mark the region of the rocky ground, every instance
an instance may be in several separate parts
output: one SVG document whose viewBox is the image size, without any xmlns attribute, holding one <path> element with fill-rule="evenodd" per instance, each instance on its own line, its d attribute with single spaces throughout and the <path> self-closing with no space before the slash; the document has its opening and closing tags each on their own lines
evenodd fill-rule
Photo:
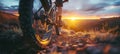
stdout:
<svg viewBox="0 0 120 54">
<path fill-rule="evenodd" d="M 0 54 L 15 54 L 14 52 L 20 51 L 22 50 L 17 50 L 20 49 L 25 48 L 24 50 L 21 51 L 25 51 L 28 53 L 26 54 L 120 54 L 120 45 L 119 40 L 120 42 L 119 35 L 114 35 L 110 33 L 109 33 L 105 32 L 107 33 L 91 32 L 75 32 L 71 30 L 62 29 L 62 33 L 61 31 L 62 34 L 51 43 L 53 44 L 50 44 L 50 45 L 45 48 L 47 49 L 40 50 L 36 50 L 32 48 L 29 47 L 27 50 L 26 48 L 23 43 L 21 30 L 17 27 L 4 24 L 1 24 L 0 27 Z M 23 53 L 18 53 L 21 54 L 25 54 Z M 36 52 L 38 53 L 35 53 Z"/>
</svg>

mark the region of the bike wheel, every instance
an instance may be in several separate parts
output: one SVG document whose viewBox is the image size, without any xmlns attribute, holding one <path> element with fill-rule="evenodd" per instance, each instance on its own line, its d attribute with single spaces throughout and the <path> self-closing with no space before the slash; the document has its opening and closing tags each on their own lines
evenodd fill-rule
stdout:
<svg viewBox="0 0 120 54">
<path fill-rule="evenodd" d="M 24 40 L 23 41 L 27 42 L 28 44 L 28 42 L 32 45 L 36 45 L 37 43 L 37 46 L 45 48 L 44 47 L 48 45 L 49 45 L 49 44 L 51 41 L 53 36 L 55 36 L 55 34 L 52 34 L 56 31 L 55 28 L 55 23 L 47 25 L 48 24 L 46 24 L 48 27 L 47 26 L 48 32 L 46 32 L 43 34 L 39 34 L 35 33 L 39 31 L 36 30 L 35 31 L 32 25 L 33 25 L 33 14 L 34 16 L 33 11 L 33 1 L 35 0 L 29 0 L 29 3 L 28 0 L 20 0 L 19 11 L 20 16 L 19 17 L 20 24 L 24 37 L 23 38 Z M 56 14 L 56 7 L 51 5 L 53 4 L 50 2 L 52 0 L 47 1 L 49 0 L 40 0 L 41 3 L 44 9 L 44 10 L 47 14 L 52 22 L 55 22 Z M 45 36 L 42 38 L 40 37 Z M 56 28 L 58 28 L 57 26 Z"/>
<path fill-rule="evenodd" d="M 49 17 L 49 21 L 47 25 L 47 21 L 45 25 L 47 26 L 45 30 L 47 29 L 47 31 L 43 33 L 38 32 L 40 31 L 35 30 L 36 34 L 35 32 L 35 37 L 37 41 L 38 45 L 44 48 L 51 43 L 52 40 L 54 36 L 55 36 L 57 35 L 53 33 L 55 33 L 55 25 L 56 11 L 56 6 L 50 3 L 49 2 L 50 5 L 47 4 L 49 3 L 45 3 L 45 1 L 48 2 L 47 0 L 41 0 L 43 7 L 43 8 L 45 12 Z M 39 27 L 41 27 L 40 25 Z M 47 6 L 46 7 L 46 5 L 47 5 Z M 47 8 L 49 9 L 46 9 Z"/>
</svg>

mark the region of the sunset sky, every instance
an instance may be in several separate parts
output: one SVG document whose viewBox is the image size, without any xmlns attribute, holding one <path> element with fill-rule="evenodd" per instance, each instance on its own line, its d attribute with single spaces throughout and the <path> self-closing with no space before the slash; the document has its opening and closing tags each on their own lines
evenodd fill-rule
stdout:
<svg viewBox="0 0 120 54">
<path fill-rule="evenodd" d="M 107 17 L 112 16 L 120 16 L 120 0 L 69 0 L 69 2 L 64 4 L 63 11 L 63 15 L 64 17 L 67 16 L 71 15 L 76 16 L 85 17 L 83 18 L 87 17 L 91 17 L 89 16 L 96 17 L 105 17 L 109 16 Z M 18 11 L 18 6 L 19 0 L 0 0 L 0 10 L 5 11 L 7 12 L 16 14 L 17 12 L 15 11 Z M 39 1 L 38 3 L 39 0 L 35 0 L 34 2 L 35 4 L 34 5 L 34 9 L 38 9 L 40 5 Z"/>
</svg>

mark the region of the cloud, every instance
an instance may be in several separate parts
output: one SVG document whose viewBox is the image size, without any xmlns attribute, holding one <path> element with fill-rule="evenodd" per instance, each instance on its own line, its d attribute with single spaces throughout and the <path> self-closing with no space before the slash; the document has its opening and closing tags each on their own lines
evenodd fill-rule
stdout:
<svg viewBox="0 0 120 54">
<path fill-rule="evenodd" d="M 0 0 L 0 10 L 5 11 L 14 11 L 12 10 L 17 11 L 18 9 L 18 2 L 20 1 L 14 0 L 7 1 L 3 0 Z"/>
<path fill-rule="evenodd" d="M 83 8 L 82 10 L 85 11 L 90 12 L 88 11 L 94 12 L 98 12 L 96 11 L 104 10 L 102 9 L 108 6 L 108 4 L 104 3 L 100 3 L 98 4 L 94 4 L 88 5 L 88 6 Z"/>
<path fill-rule="evenodd" d="M 99 14 L 97 15 L 105 14 L 109 14 L 107 13 L 113 14 L 111 13 L 116 13 L 120 12 L 119 10 L 120 10 L 118 6 L 120 6 L 120 0 L 69 0 L 69 2 L 65 3 L 64 2 L 63 12 L 64 10 L 63 14 L 68 14 L 72 12 L 72 13 L 76 13 L 80 15 L 94 15 Z M 12 12 L 13 11 L 17 11 L 18 10 L 18 6 L 19 0 L 10 0 L 8 1 L 4 0 L 0 0 L 0 10 L 11 11 Z M 39 1 L 40 0 L 34 0 L 34 6 L 33 10 L 38 10 L 41 5 Z M 115 6 L 115 8 L 113 7 L 111 6 Z M 115 10 L 112 10 L 113 9 Z"/>
<path fill-rule="evenodd" d="M 111 15 L 118 16 L 120 15 L 120 6 L 106 6 L 108 7 L 104 8 L 104 10 L 94 13 L 97 15 L 99 15 L 103 16 L 108 15 L 113 16 Z"/>
<path fill-rule="evenodd" d="M 117 16 L 120 12 L 119 9 L 120 11 L 120 7 L 118 7 L 120 4 L 120 0 L 79 0 L 73 1 L 75 0 L 69 0 L 69 2 L 65 4 L 63 8 L 64 8 L 63 11 L 63 15 L 69 15 L 69 13 L 74 13 L 84 16 L 82 15 L 89 16 L 95 16 L 99 15 L 100 16 L 104 15 L 108 14 L 106 15 L 117 14 Z"/>
<path fill-rule="evenodd" d="M 120 1 L 116 1 L 113 5 L 118 6 L 120 6 Z"/>
<path fill-rule="evenodd" d="M 3 5 L 4 4 L 0 3 L 0 10 L 3 10 Z"/>
</svg>

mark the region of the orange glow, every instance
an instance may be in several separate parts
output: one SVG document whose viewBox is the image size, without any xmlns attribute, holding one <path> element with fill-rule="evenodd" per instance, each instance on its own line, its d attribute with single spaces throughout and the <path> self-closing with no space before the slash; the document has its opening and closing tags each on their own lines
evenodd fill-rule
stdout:
<svg viewBox="0 0 120 54">
<path fill-rule="evenodd" d="M 78 21 L 76 20 L 80 19 L 76 17 L 72 17 L 70 18 L 62 18 L 63 21 L 66 25 L 68 29 L 72 27 L 76 27 L 76 24 L 78 24 Z M 69 23 L 69 24 L 68 25 L 68 23 Z"/>
<path fill-rule="evenodd" d="M 75 14 L 71 13 L 68 15 L 63 15 L 62 17 L 62 21 L 63 21 L 66 28 L 69 29 L 74 28 L 78 28 L 78 26 L 83 25 L 81 23 L 85 20 L 99 20 L 101 18 L 97 16 L 80 16 L 79 14 Z"/>
<path fill-rule="evenodd" d="M 16 16 L 19 16 L 19 14 L 17 13 L 13 14 Z"/>
<path fill-rule="evenodd" d="M 18 16 L 19 16 L 19 15 L 18 11 L 13 11 L 13 15 Z"/>
<path fill-rule="evenodd" d="M 66 17 L 68 16 L 63 16 L 62 20 L 66 19 L 71 20 L 77 20 L 88 19 L 92 19 L 90 20 L 95 19 L 100 19 L 100 18 L 95 16 L 87 17 L 75 16 L 70 16 Z"/>
<path fill-rule="evenodd" d="M 79 18 L 70 18 L 71 20 L 75 20 Z"/>
<path fill-rule="evenodd" d="M 77 13 L 73 11 L 69 12 L 64 12 L 62 16 L 62 20 L 68 19 L 69 20 L 78 20 L 91 19 L 100 19 L 100 17 L 99 16 L 95 16 L 91 15 L 92 16 L 88 15 L 90 16 L 86 15 L 82 15 L 79 13 Z"/>
<path fill-rule="evenodd" d="M 51 37 L 48 41 L 47 39 L 43 40 L 41 38 L 37 33 L 35 36 L 37 40 L 39 45 L 42 45 L 43 48 L 47 46 L 50 42 Z"/>
</svg>

